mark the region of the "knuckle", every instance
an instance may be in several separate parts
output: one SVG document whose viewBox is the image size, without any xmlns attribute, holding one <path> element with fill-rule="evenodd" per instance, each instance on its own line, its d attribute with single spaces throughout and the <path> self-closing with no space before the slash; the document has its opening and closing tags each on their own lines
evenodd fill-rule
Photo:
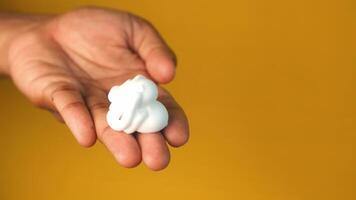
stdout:
<svg viewBox="0 0 356 200">
<path fill-rule="evenodd" d="M 107 103 L 102 102 L 98 102 L 93 104 L 89 107 L 93 110 L 107 109 L 108 107 Z"/>
<path fill-rule="evenodd" d="M 84 103 L 79 101 L 75 101 L 77 102 L 74 102 L 67 104 L 62 108 L 61 107 L 60 113 L 63 113 L 67 111 L 67 110 L 71 110 L 75 108 L 82 107 L 84 106 Z"/>
<path fill-rule="evenodd" d="M 109 104 L 105 99 L 99 98 L 95 96 L 88 96 L 87 98 L 86 96 L 86 101 L 88 105 L 89 108 L 93 111 L 104 109 L 107 109 L 109 105 Z"/>
<path fill-rule="evenodd" d="M 57 94 L 64 92 L 77 92 L 78 90 L 78 89 L 70 85 L 66 84 L 59 84 L 55 86 L 53 87 L 55 88 L 50 89 L 49 93 L 48 93 L 52 100 Z"/>
<path fill-rule="evenodd" d="M 109 132 L 111 128 L 108 126 L 107 125 L 104 129 L 97 131 L 97 137 L 98 137 L 100 141 L 104 142 L 108 133 Z"/>
<path fill-rule="evenodd" d="M 43 96 L 46 100 L 46 101 L 54 103 L 53 102 L 55 98 L 55 97 L 61 93 L 66 92 L 75 92 L 79 91 L 78 87 L 77 87 L 73 84 L 70 83 L 66 81 L 58 81 L 50 83 L 41 90 L 42 92 L 41 96 Z"/>
</svg>

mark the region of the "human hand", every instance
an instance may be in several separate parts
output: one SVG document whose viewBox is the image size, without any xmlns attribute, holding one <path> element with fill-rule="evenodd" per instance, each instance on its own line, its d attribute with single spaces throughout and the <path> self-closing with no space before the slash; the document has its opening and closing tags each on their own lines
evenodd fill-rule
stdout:
<svg viewBox="0 0 356 200">
<path fill-rule="evenodd" d="M 113 85 L 117 85 L 138 74 L 144 75 L 159 83 L 168 83 L 174 78 L 175 70 L 175 56 L 154 28 L 146 21 L 141 18 L 125 12 L 98 8 L 82 8 L 57 16 L 50 16 L 35 20 L 31 26 L 19 36 L 14 39 L 9 46 L 8 60 L 9 66 L 8 72 L 17 86 L 35 105 L 49 110 L 60 120 L 65 122 L 79 143 L 85 147 L 91 147 L 98 138 L 114 156 L 117 161 L 124 167 L 136 167 L 142 160 L 151 170 L 159 170 L 164 168 L 169 164 L 170 156 L 166 142 L 175 147 L 179 147 L 187 142 L 189 129 L 187 119 L 183 111 L 170 94 L 165 89 L 159 88 L 159 99 L 167 108 L 170 117 L 168 126 L 161 133 L 129 135 L 122 132 L 115 132 L 107 125 L 106 116 L 108 109 L 107 93 Z"/>
</svg>

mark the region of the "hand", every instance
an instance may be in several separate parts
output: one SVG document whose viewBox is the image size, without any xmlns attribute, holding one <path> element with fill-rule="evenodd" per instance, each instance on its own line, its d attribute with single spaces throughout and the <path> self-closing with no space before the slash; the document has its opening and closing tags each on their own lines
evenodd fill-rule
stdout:
<svg viewBox="0 0 356 200">
<path fill-rule="evenodd" d="M 35 105 L 50 110 L 60 120 L 65 122 L 79 143 L 85 147 L 92 146 L 98 138 L 114 156 L 123 167 L 135 167 L 142 161 L 152 170 L 159 170 L 164 168 L 169 164 L 170 156 L 166 141 L 172 146 L 177 147 L 186 143 L 188 139 L 188 124 L 187 119 L 183 111 L 168 92 L 161 88 L 159 92 L 159 100 L 167 107 L 170 117 L 169 124 L 161 133 L 129 135 L 121 132 L 114 132 L 106 123 L 106 114 L 108 110 L 107 92 L 113 85 L 117 85 L 138 74 L 144 75 L 159 83 L 168 83 L 174 78 L 175 70 L 175 56 L 154 28 L 146 21 L 139 17 L 125 12 L 98 8 L 82 8 L 58 16 L 36 19 L 33 25 L 11 43 L 8 56 L 9 72 L 16 85 Z"/>
</svg>

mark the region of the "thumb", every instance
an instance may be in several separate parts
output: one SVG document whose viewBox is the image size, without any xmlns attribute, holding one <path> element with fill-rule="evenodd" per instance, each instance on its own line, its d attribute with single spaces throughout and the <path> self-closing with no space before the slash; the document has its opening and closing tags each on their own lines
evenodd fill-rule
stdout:
<svg viewBox="0 0 356 200">
<path fill-rule="evenodd" d="M 146 68 L 150 76 L 156 81 L 160 83 L 167 83 L 173 80 L 175 74 L 176 62 L 176 57 L 175 55 L 155 28 L 148 22 L 142 19 L 138 19 L 133 28 L 135 38 L 133 38 L 134 44 L 133 44 L 135 49 L 146 64 Z"/>
</svg>

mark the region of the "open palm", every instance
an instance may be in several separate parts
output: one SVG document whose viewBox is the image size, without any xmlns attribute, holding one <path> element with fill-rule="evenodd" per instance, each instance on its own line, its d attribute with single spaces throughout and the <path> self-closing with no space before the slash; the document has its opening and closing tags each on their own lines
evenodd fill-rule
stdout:
<svg viewBox="0 0 356 200">
<path fill-rule="evenodd" d="M 86 147 L 92 146 L 97 138 L 104 144 L 122 166 L 133 167 L 139 164 L 142 159 L 147 166 L 154 170 L 159 170 L 164 168 L 168 165 L 170 156 L 166 141 L 171 145 L 177 147 L 183 145 L 188 139 L 188 124 L 185 114 L 168 92 L 161 88 L 159 92 L 159 100 L 167 107 L 170 117 L 169 124 L 162 133 L 129 135 L 113 131 L 106 122 L 106 114 L 108 109 L 107 92 L 113 85 L 117 85 L 138 74 L 144 75 L 159 83 L 168 83 L 174 78 L 175 68 L 175 57 L 158 33 L 149 23 L 141 18 L 125 12 L 105 9 L 91 8 L 81 8 L 62 15 L 40 19 L 23 34 L 13 42 L 9 53 L 10 73 L 15 83 L 19 88 L 35 105 L 50 110 L 59 119 L 64 121 L 80 144 Z"/>
</svg>

